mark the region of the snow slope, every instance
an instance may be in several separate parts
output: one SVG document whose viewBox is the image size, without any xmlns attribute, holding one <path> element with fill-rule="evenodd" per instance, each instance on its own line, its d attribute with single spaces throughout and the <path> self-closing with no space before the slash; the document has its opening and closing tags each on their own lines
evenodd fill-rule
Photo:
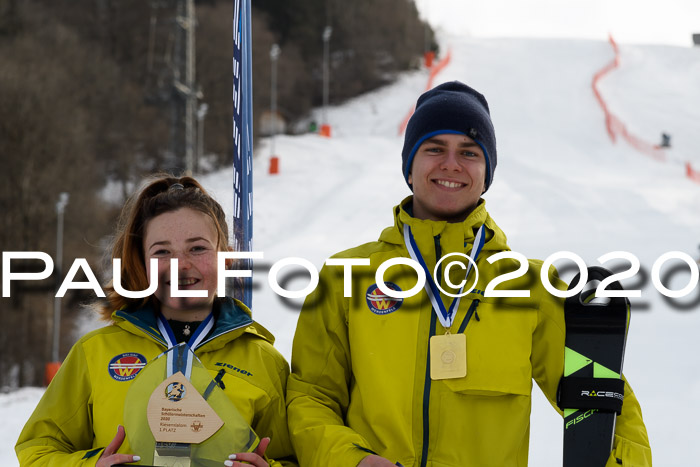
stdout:
<svg viewBox="0 0 700 467">
<path fill-rule="evenodd" d="M 697 258 L 700 235 L 700 185 L 685 178 L 681 164 L 660 163 L 634 151 L 623 142 L 610 143 L 601 112 L 590 87 L 593 74 L 614 57 L 608 42 L 578 41 L 449 38 L 453 61 L 438 77 L 437 83 L 458 78 L 484 93 L 489 101 L 498 139 L 499 162 L 492 188 L 485 196 L 490 213 L 508 235 L 512 250 L 543 259 L 560 250 L 575 252 L 591 265 L 603 254 L 622 249 L 639 257 L 643 270 L 623 285 L 641 289 L 642 297 L 632 300 L 634 310 L 624 369 L 641 403 L 657 466 L 688 465 L 689 459 L 700 458 L 700 446 L 695 440 L 694 415 L 700 415 L 700 340 L 696 336 L 700 323 L 700 286 L 688 297 L 669 302 L 656 291 L 649 276 L 654 263 L 663 253 L 678 250 Z M 289 358 L 300 300 L 277 297 L 267 284 L 267 271 L 274 262 L 287 257 L 303 257 L 319 267 L 333 253 L 377 238 L 381 230 L 392 222 L 391 208 L 410 193 L 401 176 L 399 124 L 424 88 L 428 75 L 423 71 L 404 75 L 394 84 L 328 111 L 334 137 L 327 139 L 314 135 L 277 137 L 276 147 L 280 160 L 280 175 L 267 175 L 269 149 L 265 142 L 256 150 L 254 248 L 266 257 L 255 264 L 254 316 L 277 336 L 276 346 Z M 663 130 L 673 135 L 672 159 L 700 165 L 700 87 L 700 49 L 620 45 L 621 67 L 602 80 L 599 88 L 611 109 L 639 137 L 657 143 Z M 562 420 L 534 388 L 531 440 L 531 466 L 561 465 Z M 0 409 L 12 408 L 0 443 L 0 465 L 17 465 L 11 449 L 32 405 L 40 390 L 28 389 L 0 397 Z M 231 212 L 231 170 L 203 176 L 204 183 Z M 285 287 L 293 291 L 306 287 L 308 274 L 288 275 Z M 678 290 L 688 283 L 689 273 L 679 272 L 667 285 Z"/>
</svg>

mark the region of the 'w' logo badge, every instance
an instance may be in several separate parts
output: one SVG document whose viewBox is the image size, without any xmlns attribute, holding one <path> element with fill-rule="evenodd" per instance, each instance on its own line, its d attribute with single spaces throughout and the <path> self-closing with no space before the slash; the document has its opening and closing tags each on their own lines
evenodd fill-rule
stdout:
<svg viewBox="0 0 700 467">
<path fill-rule="evenodd" d="M 387 295 L 379 289 L 377 285 L 374 284 L 368 288 L 366 295 L 366 301 L 369 308 L 374 314 L 381 315 L 389 314 L 399 309 L 403 302 L 403 298 L 397 298 Z M 388 289 L 395 291 L 401 291 L 401 289 L 395 284 L 391 282 L 386 282 L 385 284 Z"/>
<path fill-rule="evenodd" d="M 136 353 L 125 353 L 113 357 L 108 366 L 108 370 L 111 377 L 117 381 L 128 381 L 134 379 L 147 362 L 143 355 Z"/>
</svg>

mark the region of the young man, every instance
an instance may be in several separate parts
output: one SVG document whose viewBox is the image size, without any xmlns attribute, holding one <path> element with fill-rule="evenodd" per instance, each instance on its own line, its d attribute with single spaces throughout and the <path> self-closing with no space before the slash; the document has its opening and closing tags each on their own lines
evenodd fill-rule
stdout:
<svg viewBox="0 0 700 467">
<path fill-rule="evenodd" d="M 335 260 L 361 259 L 370 264 L 352 268 L 352 290 L 345 290 L 344 267 L 324 266 L 319 287 L 307 299 L 299 319 L 292 355 L 292 374 L 288 381 L 288 417 L 290 432 L 301 466 L 527 466 L 532 382 L 533 378 L 556 409 L 556 389 L 563 373 L 565 326 L 562 300 L 545 291 L 540 279 L 541 261 L 529 260 L 527 275 L 500 284 L 498 289 L 528 290 L 529 298 L 485 298 L 483 292 L 491 280 L 520 266 L 517 260 L 502 259 L 490 264 L 486 258 L 508 249 L 505 235 L 490 217 L 481 196 L 492 183 L 497 161 L 495 134 L 486 100 L 480 93 L 461 83 L 451 81 L 423 94 L 408 125 L 402 155 L 404 176 L 413 193 L 394 209 L 394 226 L 384 230 L 378 240 L 337 254 Z M 638 402 L 629 386 L 625 384 L 624 407 L 617 421 L 615 443 L 608 465 L 651 466 L 651 453 Z M 393 265 L 383 272 L 385 287 L 404 298 L 391 297 L 379 290 L 375 273 L 385 261 L 410 257 L 423 266 L 428 286 L 423 290 L 414 289 L 419 274 L 406 264 Z M 465 280 L 465 269 L 447 266 L 451 259 L 436 266 L 443 256 L 455 253 L 471 256 L 477 269 L 466 271 L 467 294 L 460 299 L 452 298 Z M 566 288 L 552 269 L 549 281 L 560 290 Z"/>
</svg>

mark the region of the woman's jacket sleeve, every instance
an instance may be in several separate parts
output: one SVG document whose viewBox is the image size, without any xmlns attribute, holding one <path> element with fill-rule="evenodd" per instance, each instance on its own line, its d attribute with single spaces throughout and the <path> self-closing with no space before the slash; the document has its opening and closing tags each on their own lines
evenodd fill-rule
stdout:
<svg viewBox="0 0 700 467">
<path fill-rule="evenodd" d="M 21 467 L 35 467 L 94 466 L 99 458 L 103 448 L 92 449 L 93 436 L 92 421 L 92 389 L 82 344 L 78 343 L 72 349 L 21 432 L 15 448 Z"/>
</svg>

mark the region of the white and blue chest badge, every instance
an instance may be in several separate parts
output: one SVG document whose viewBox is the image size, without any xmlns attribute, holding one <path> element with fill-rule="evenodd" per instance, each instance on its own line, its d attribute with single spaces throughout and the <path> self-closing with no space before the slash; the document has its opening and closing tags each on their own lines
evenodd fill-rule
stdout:
<svg viewBox="0 0 700 467">
<path fill-rule="evenodd" d="M 109 375 L 115 380 L 121 382 L 133 380 L 145 366 L 147 362 L 146 358 L 141 354 L 132 352 L 128 352 L 117 355 L 110 360 L 108 367 Z"/>
<path fill-rule="evenodd" d="M 368 307 L 372 313 L 379 315 L 386 315 L 392 313 L 400 308 L 403 303 L 403 298 L 397 298 L 387 295 L 378 288 L 377 284 L 373 284 L 368 289 L 366 293 L 366 300 Z M 390 290 L 400 292 L 402 291 L 399 286 L 391 282 L 385 282 L 385 286 Z"/>
</svg>

